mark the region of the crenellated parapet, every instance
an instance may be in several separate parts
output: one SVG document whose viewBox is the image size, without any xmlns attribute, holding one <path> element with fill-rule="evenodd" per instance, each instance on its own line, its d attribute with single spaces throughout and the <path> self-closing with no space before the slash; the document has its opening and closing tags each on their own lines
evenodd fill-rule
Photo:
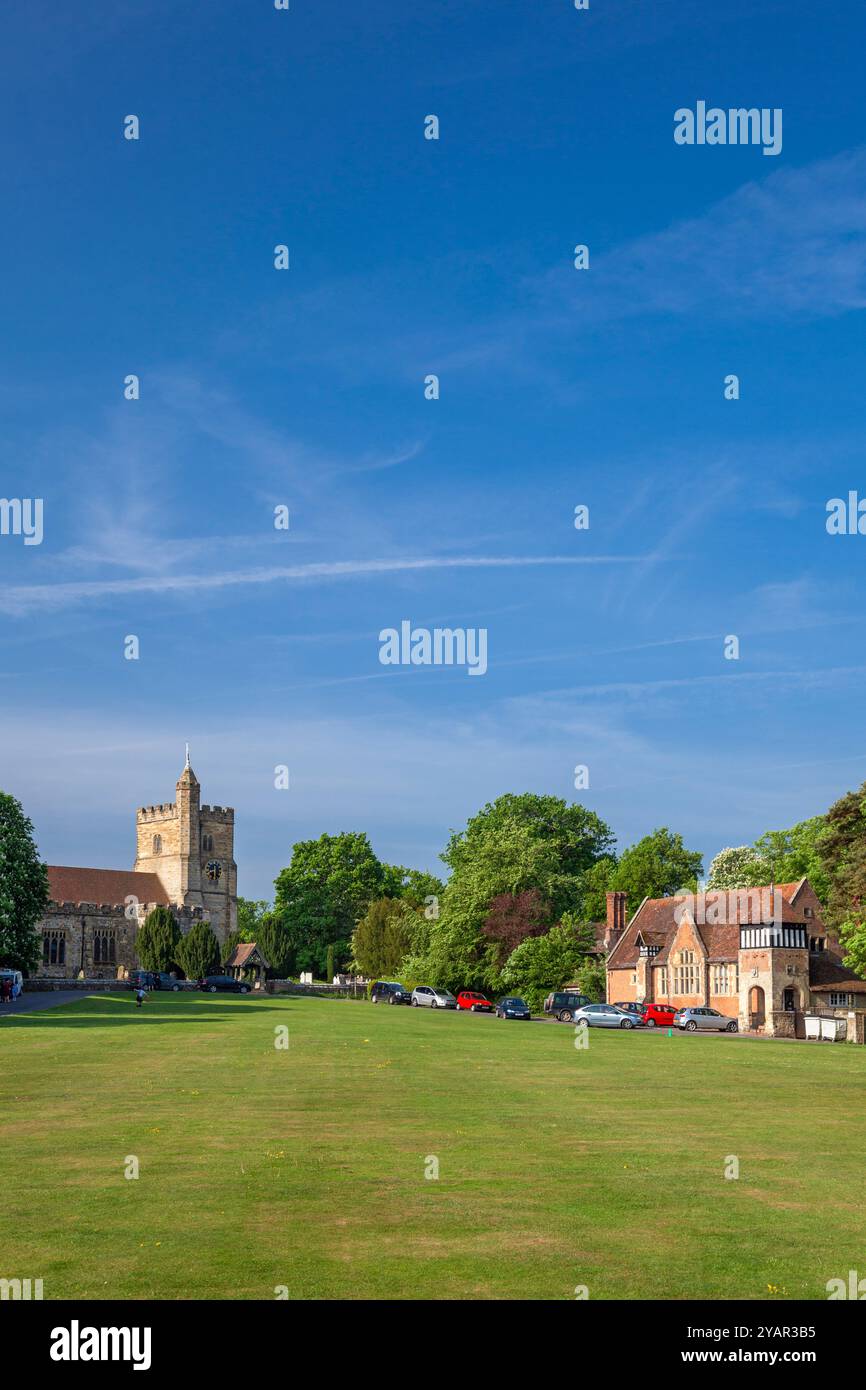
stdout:
<svg viewBox="0 0 866 1390">
<path fill-rule="evenodd" d="M 136 820 L 140 823 L 145 823 L 151 821 L 163 821 L 169 818 L 177 818 L 177 806 L 174 802 L 138 808 L 136 812 Z"/>
<path fill-rule="evenodd" d="M 200 811 L 200 818 L 215 821 L 221 821 L 225 823 L 234 823 L 234 808 L 218 806 L 211 806 L 206 804 L 201 806 Z"/>
</svg>

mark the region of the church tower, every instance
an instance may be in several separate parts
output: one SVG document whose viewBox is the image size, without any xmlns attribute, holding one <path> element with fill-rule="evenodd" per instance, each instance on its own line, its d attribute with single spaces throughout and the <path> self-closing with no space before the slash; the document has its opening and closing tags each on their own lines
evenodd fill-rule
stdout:
<svg viewBox="0 0 866 1390">
<path fill-rule="evenodd" d="M 236 867 L 233 854 L 234 809 L 200 804 L 200 784 L 191 767 L 187 748 L 186 764 L 176 784 L 175 802 L 140 808 L 136 812 L 137 832 L 137 851 L 134 870 L 156 873 L 172 905 L 203 908 L 220 943 L 235 929 L 237 920 Z"/>
</svg>

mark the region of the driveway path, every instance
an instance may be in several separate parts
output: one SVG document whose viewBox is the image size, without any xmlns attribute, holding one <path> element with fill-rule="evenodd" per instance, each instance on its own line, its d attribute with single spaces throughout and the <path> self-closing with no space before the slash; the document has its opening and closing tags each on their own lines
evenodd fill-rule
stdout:
<svg viewBox="0 0 866 1390">
<path fill-rule="evenodd" d="M 43 1010 L 89 997 L 86 990 L 57 990 L 59 991 L 23 992 L 14 1002 L 0 1003 L 0 1019 L 9 1016 Z"/>
</svg>

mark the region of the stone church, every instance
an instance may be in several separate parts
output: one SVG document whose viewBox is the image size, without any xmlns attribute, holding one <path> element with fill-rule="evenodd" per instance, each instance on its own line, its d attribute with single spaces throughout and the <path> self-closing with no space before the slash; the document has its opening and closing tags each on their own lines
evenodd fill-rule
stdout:
<svg viewBox="0 0 866 1390">
<path fill-rule="evenodd" d="M 197 921 L 208 921 L 221 945 L 237 926 L 236 865 L 234 859 L 234 809 L 200 804 L 200 785 L 190 765 L 188 748 L 185 766 L 177 782 L 174 802 L 139 808 L 136 813 L 137 849 L 132 871 L 48 865 L 50 903 L 39 929 L 42 937 L 42 961 L 35 973 L 48 978 L 114 978 L 139 965 L 134 944 L 138 928 L 153 906 L 170 906 L 183 934 Z"/>
</svg>

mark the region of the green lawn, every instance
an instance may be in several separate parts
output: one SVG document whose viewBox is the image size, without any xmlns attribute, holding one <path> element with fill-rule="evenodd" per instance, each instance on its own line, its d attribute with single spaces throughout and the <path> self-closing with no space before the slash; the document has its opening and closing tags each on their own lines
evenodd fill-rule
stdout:
<svg viewBox="0 0 866 1390">
<path fill-rule="evenodd" d="M 862 1199 L 866 1133 L 866 1048 L 594 1031 L 587 1051 L 575 1051 L 571 1027 L 298 997 L 260 998 L 152 995 L 140 1013 L 126 994 L 88 998 L 65 1007 L 0 1022 L 0 1178 L 4 1210 L 0 1277 L 44 1278 L 45 1298 L 269 1298 L 284 1284 L 290 1298 L 573 1298 L 576 1285 L 587 1285 L 590 1298 L 826 1298 L 825 1281 L 866 1267 L 866 1212 Z M 722 1176 L 727 1155 L 740 1158 L 739 1180 Z M 141 1161 L 138 1181 L 123 1177 L 128 1154 Z M 274 1028 L 289 1027 L 289 1050 L 274 1048 Z M 439 1180 L 424 1177 L 429 1155 L 439 1158 Z"/>
</svg>

